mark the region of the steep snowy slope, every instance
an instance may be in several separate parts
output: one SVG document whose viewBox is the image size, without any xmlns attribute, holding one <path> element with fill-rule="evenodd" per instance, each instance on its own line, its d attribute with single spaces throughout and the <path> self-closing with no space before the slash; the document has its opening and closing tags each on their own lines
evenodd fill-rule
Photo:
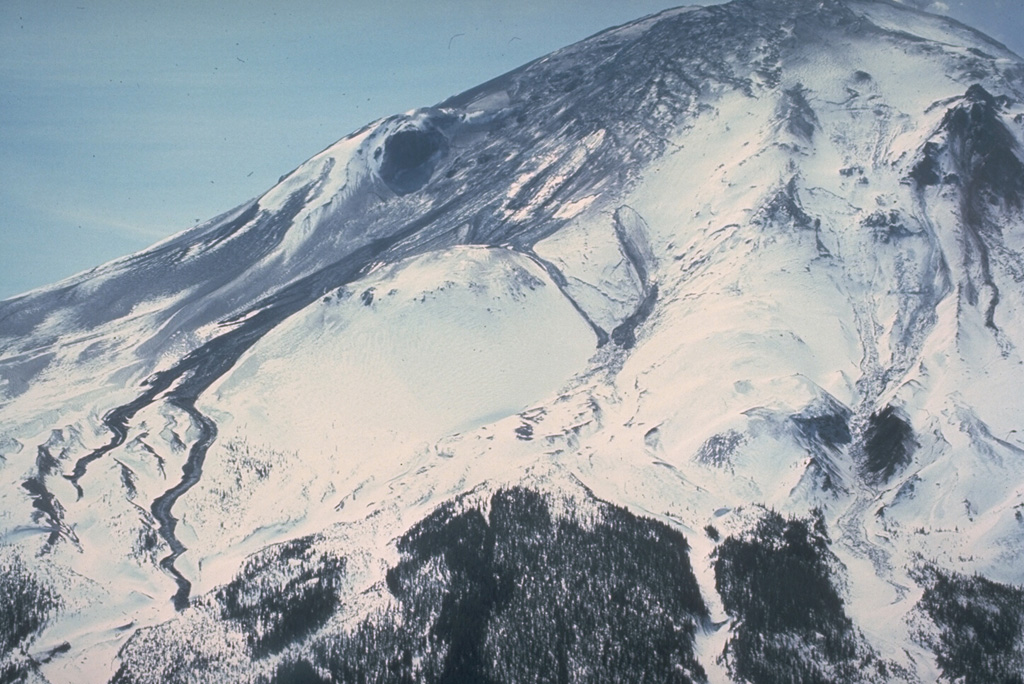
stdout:
<svg viewBox="0 0 1024 684">
<path fill-rule="evenodd" d="M 594 36 L 438 105 L 376 122 L 320 153 L 255 201 L 140 253 L 0 305 L 0 550 L 10 602 L 2 678 L 33 681 L 527 680 L 556 673 L 559 681 L 872 681 L 999 680 L 1020 672 L 1024 649 L 1024 447 L 1018 389 L 1024 382 L 1024 61 L 965 26 L 881 0 L 738 0 L 727 5 L 673 10 Z"/>
</svg>

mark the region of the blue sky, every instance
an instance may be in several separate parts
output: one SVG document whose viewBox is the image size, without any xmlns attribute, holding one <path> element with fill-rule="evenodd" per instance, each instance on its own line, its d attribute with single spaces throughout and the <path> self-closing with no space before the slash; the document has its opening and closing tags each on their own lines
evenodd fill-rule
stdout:
<svg viewBox="0 0 1024 684">
<path fill-rule="evenodd" d="M 477 0 L 295 0 L 289 3 L 251 2 L 88 0 L 1 0 L 0 5 L 0 298 L 11 296 L 143 248 L 164 237 L 227 210 L 273 186 L 277 178 L 349 132 L 379 117 L 434 103 L 599 30 L 684 2 L 677 0 L 520 0 L 514 3 L 484 3 Z M 1019 0 L 922 2 L 961 17 L 1023 52 L 1024 11 Z"/>
</svg>

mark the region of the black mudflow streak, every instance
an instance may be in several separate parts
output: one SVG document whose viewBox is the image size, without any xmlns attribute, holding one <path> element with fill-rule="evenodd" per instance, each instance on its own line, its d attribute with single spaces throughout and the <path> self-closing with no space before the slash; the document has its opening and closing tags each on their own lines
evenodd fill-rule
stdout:
<svg viewBox="0 0 1024 684">
<path fill-rule="evenodd" d="M 274 327 L 319 297 L 362 276 L 369 267 L 389 251 L 430 224 L 454 206 L 458 199 L 453 199 L 409 223 L 392 235 L 375 240 L 320 271 L 303 278 L 252 307 L 253 314 L 239 321 L 234 328 L 189 353 L 171 369 L 156 374 L 147 381 L 148 389 L 132 402 L 108 412 L 103 421 L 113 434 L 110 442 L 77 461 L 73 474 L 68 477 L 83 496 L 79 481 L 92 463 L 123 444 L 127 438 L 129 421 L 142 409 L 152 404 L 174 385 L 174 389 L 165 396 L 171 404 L 186 412 L 199 428 L 201 436 L 191 447 L 181 481 L 154 501 L 150 509 L 160 524 L 160 533 L 171 548 L 171 554 L 160 561 L 160 566 L 175 579 L 179 588 L 172 600 L 178 609 L 187 608 L 191 584 L 175 567 L 176 561 L 187 549 L 174 535 L 177 521 L 172 514 L 172 508 L 179 498 L 198 482 L 208 450 L 216 438 L 217 430 L 214 422 L 196 409 L 195 402 L 206 389 L 233 366 L 241 355 Z"/>
<path fill-rule="evenodd" d="M 26 491 L 32 500 L 32 505 L 36 512 L 32 514 L 34 521 L 39 522 L 41 518 L 46 518 L 50 532 L 46 545 L 51 548 L 63 536 L 74 543 L 79 541 L 73 530 L 68 527 L 64 521 L 64 509 L 57 497 L 46 487 L 46 479 L 59 469 L 59 462 L 52 454 L 47 446 L 40 445 L 37 451 L 36 466 L 37 474 L 23 481 L 21 485 Z"/>
<path fill-rule="evenodd" d="M 639 247 L 624 225 L 621 216 L 621 207 L 615 214 L 613 223 L 616 234 L 622 247 L 624 253 L 636 272 L 645 291 L 649 290 L 650 285 L 647 265 Z"/>
<path fill-rule="evenodd" d="M 152 502 L 151 511 L 154 517 L 159 523 L 159 532 L 171 549 L 171 554 L 160 560 L 160 567 L 173 577 L 178 586 L 178 590 L 172 599 L 176 609 L 181 610 L 188 606 L 191 584 L 173 564 L 187 549 L 175 535 L 177 520 L 172 513 L 172 509 L 177 500 L 199 481 L 208 449 L 213 443 L 217 434 L 216 423 L 195 408 L 195 398 L 181 398 L 177 397 L 169 400 L 173 405 L 187 413 L 200 430 L 200 436 L 191 447 L 188 459 L 182 469 L 182 478 L 180 482 Z"/>
<path fill-rule="evenodd" d="M 651 283 L 649 275 L 648 265 L 640 247 L 623 222 L 620 209 L 615 213 L 614 222 L 614 228 L 623 252 L 639 278 L 644 295 L 636 310 L 614 329 L 611 334 L 612 341 L 626 349 L 632 348 L 635 344 L 635 331 L 651 314 L 657 301 L 659 290 L 657 284 Z M 643 221 L 642 217 L 637 214 L 637 220 Z"/>
<path fill-rule="evenodd" d="M 63 507 L 53 494 L 47 489 L 41 475 L 22 481 L 22 487 L 27 491 L 33 502 L 33 507 L 37 512 L 33 517 L 46 517 L 49 523 L 50 534 L 47 542 L 47 546 L 53 546 L 63 533 L 70 541 L 77 543 L 78 539 L 72 530 L 67 527 L 63 520 Z"/>
<path fill-rule="evenodd" d="M 258 212 L 258 204 L 254 203 L 239 216 L 204 237 L 199 244 L 207 251 L 236 235 L 247 225 L 253 222 L 253 230 L 265 233 L 253 253 L 231 254 L 230 259 L 222 260 L 232 263 L 242 263 L 250 259 L 254 262 L 266 254 L 283 238 L 292 219 L 301 210 L 302 204 L 301 200 L 309 190 L 308 185 L 293 194 L 283 210 L 274 217 Z M 90 464 L 123 444 L 127 438 L 129 421 L 141 410 L 153 403 L 159 395 L 168 389 L 176 379 L 180 378 L 188 368 L 179 363 L 174 369 L 154 375 L 146 381 L 147 390 L 130 403 L 115 408 L 106 413 L 103 418 L 104 425 L 112 434 L 110 441 L 77 461 L 71 475 L 66 476 L 76 488 L 80 500 L 84 494 L 80 481 L 86 473 Z M 132 258 L 137 260 L 137 269 L 178 259 L 189 247 L 173 243 Z M 158 274 L 157 279 L 166 276 Z"/>
<path fill-rule="evenodd" d="M 615 343 L 626 349 L 632 348 L 635 344 L 635 331 L 652 313 L 658 297 L 658 285 L 651 285 L 637 309 L 612 331 L 611 338 Z"/>
<path fill-rule="evenodd" d="M 585 322 L 590 326 L 597 338 L 597 346 L 602 347 L 609 339 L 608 333 L 595 322 L 569 293 L 567 279 L 555 265 L 540 257 L 534 251 L 530 250 L 524 253 L 543 268 L 559 290 Z"/>
<path fill-rule="evenodd" d="M 153 403 L 155 396 L 166 389 L 170 384 L 170 377 L 166 382 L 153 385 L 150 389 L 131 403 L 113 409 L 103 416 L 104 426 L 113 433 L 109 442 L 105 445 L 96 449 L 78 460 L 75 465 L 72 474 L 64 476 L 73 484 L 77 491 L 79 501 L 84 493 L 79 481 L 86 473 L 89 465 L 111 451 L 121 446 L 127 438 L 129 421 L 139 410 Z"/>
<path fill-rule="evenodd" d="M 360 277 L 368 267 L 400 242 L 421 230 L 451 208 L 452 200 L 408 224 L 391 236 L 380 238 L 358 249 L 335 263 L 288 286 L 281 291 L 255 304 L 248 312 L 234 318 L 235 327 L 190 352 L 172 368 L 155 374 L 145 382 L 148 389 L 132 402 L 109 411 L 103 418 L 104 425 L 113 433 L 110 442 L 80 459 L 69 478 L 82 493 L 78 483 L 90 464 L 124 443 L 127 437 L 129 421 L 141 410 L 153 403 L 177 381 L 173 395 L 195 401 L 201 393 L 233 366 L 239 357 L 259 339 L 281 322 L 319 297 Z"/>
</svg>

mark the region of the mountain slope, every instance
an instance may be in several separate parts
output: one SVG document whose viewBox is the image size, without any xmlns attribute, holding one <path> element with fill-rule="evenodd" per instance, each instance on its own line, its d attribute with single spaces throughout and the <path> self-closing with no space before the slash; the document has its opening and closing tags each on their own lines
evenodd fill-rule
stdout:
<svg viewBox="0 0 1024 684">
<path fill-rule="evenodd" d="M 725 6 L 673 10 L 598 34 L 438 105 L 376 122 L 313 157 L 260 198 L 135 255 L 0 305 L 0 454 L 4 562 L 20 569 L 7 591 L 17 597 L 47 595 L 41 614 L 19 618 L 6 646 L 4 677 L 72 681 L 274 680 L 366 676 L 397 680 L 472 677 L 509 681 L 553 668 L 564 681 L 616 676 L 701 681 L 850 678 L 923 682 L 961 674 L 964 659 L 996 648 L 1006 673 L 1020 657 L 1020 640 L 955 633 L 949 618 L 956 591 L 1014 597 L 1024 582 L 1024 442 L 1018 432 L 1023 356 L 1024 63 L 1005 48 L 959 24 L 879 0 L 738 0 Z M 657 663 L 622 659 L 633 643 L 660 643 Z M 351 660 L 351 653 L 390 648 L 405 655 L 391 663 Z M 666 590 L 658 573 L 668 553 L 685 595 Z M 535 664 L 521 660 L 542 641 L 551 649 Z M 623 575 L 649 577 L 641 587 L 617 587 Z M 997 620 L 1019 625 L 1017 599 Z M 593 558 L 592 585 L 572 573 Z M 553 621 L 531 635 L 522 625 Z M 546 541 L 571 540 L 564 554 Z M 309 607 L 305 621 L 287 606 Z"/>
</svg>

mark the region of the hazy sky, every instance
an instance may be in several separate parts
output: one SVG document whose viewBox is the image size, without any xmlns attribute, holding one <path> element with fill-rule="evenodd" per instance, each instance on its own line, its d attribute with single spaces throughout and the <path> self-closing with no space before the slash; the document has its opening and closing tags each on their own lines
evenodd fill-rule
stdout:
<svg viewBox="0 0 1024 684">
<path fill-rule="evenodd" d="M 277 178 L 344 135 L 376 118 L 434 103 L 606 27 L 685 2 L 678 0 L 524 0 L 492 4 L 477 0 L 294 0 L 288 3 L 250 2 L 87 0 L 0 0 L 0 298 L 8 297 L 131 252 L 231 208 L 273 186 Z M 1024 6 L 1020 0 L 912 1 L 967 20 L 1024 54 Z"/>
</svg>

